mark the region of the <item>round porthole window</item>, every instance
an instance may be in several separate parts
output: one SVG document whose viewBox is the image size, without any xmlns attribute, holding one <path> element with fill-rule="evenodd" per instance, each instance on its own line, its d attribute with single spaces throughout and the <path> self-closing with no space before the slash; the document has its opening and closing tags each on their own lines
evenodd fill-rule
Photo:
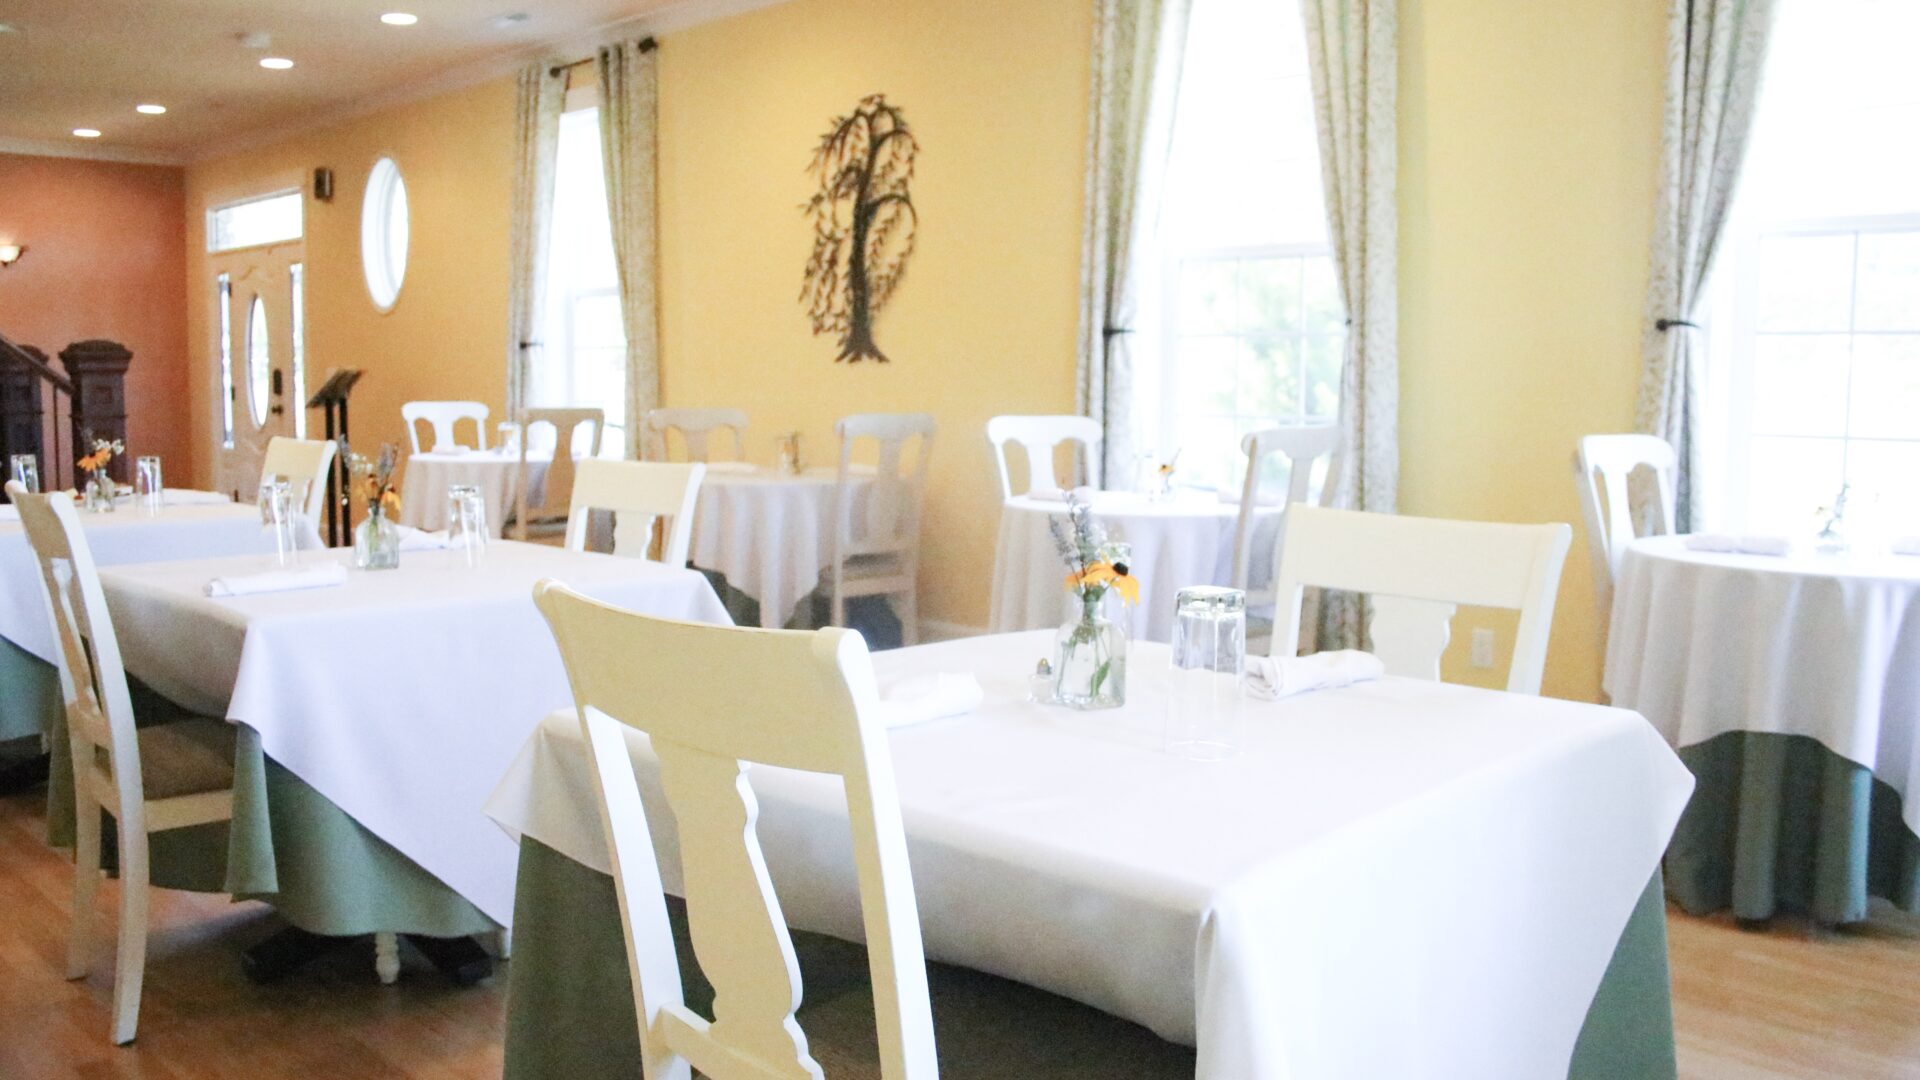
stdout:
<svg viewBox="0 0 1920 1080">
<path fill-rule="evenodd" d="M 374 304 L 382 311 L 390 310 L 396 302 L 405 274 L 409 242 L 408 200 L 406 186 L 396 163 L 390 157 L 382 157 L 375 162 L 369 176 L 362 211 L 362 257 L 367 286 Z"/>
</svg>

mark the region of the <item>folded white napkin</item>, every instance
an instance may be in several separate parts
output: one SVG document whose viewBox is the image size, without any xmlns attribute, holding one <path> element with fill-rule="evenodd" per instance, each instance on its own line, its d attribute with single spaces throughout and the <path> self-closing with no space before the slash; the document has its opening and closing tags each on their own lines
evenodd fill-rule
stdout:
<svg viewBox="0 0 1920 1080">
<path fill-rule="evenodd" d="M 1891 543 L 1891 551 L 1897 555 L 1920 556 L 1920 536 L 1907 536 L 1895 538 Z"/>
<path fill-rule="evenodd" d="M 881 709 L 885 724 L 889 729 L 909 726 L 931 720 L 967 714 L 980 706 L 984 698 L 984 692 L 977 678 L 971 673 L 942 673 L 905 679 L 886 688 L 881 695 Z"/>
<path fill-rule="evenodd" d="M 1685 546 L 1690 550 L 1706 552 L 1733 553 L 1773 556 L 1784 556 L 1790 554 L 1793 548 L 1792 541 L 1784 537 L 1760 535 L 1736 535 L 1705 533 L 1696 533 L 1685 536 Z"/>
<path fill-rule="evenodd" d="M 1048 486 L 1036 486 L 1028 492 L 1027 497 L 1039 501 L 1065 503 L 1070 495 L 1077 501 L 1084 503 L 1090 503 L 1097 492 L 1096 488 L 1086 485 L 1080 485 L 1069 491 L 1058 487 Z"/>
<path fill-rule="evenodd" d="M 445 549 L 451 543 L 448 530 L 428 531 L 404 525 L 397 525 L 400 538 L 399 548 L 401 552 Z"/>
<path fill-rule="evenodd" d="M 213 579 L 205 585 L 205 594 L 209 597 L 232 597 L 274 592 L 312 589 L 344 585 L 348 578 L 347 570 L 341 563 L 326 559 L 309 566 L 247 574 L 228 575 Z"/>
<path fill-rule="evenodd" d="M 1385 667 L 1375 655 L 1359 650 L 1337 650 L 1290 658 L 1258 656 L 1248 658 L 1245 684 L 1249 694 L 1267 700 L 1275 700 L 1312 691 L 1337 688 L 1382 677 Z"/>
</svg>

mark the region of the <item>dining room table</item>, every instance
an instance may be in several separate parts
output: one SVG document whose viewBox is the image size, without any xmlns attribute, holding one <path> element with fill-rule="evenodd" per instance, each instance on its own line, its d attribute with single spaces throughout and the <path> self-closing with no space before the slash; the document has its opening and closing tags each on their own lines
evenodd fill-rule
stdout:
<svg viewBox="0 0 1920 1080">
<path fill-rule="evenodd" d="M 822 467 L 796 472 L 744 462 L 709 462 L 698 498 L 690 544 L 690 564 L 720 576 L 726 585 L 757 605 L 757 622 L 764 628 L 782 628 L 792 623 L 803 601 L 821 587 L 830 564 L 838 483 L 837 469 Z M 850 514 L 861 514 L 874 486 L 873 470 L 856 465 L 849 477 Z"/>
<path fill-rule="evenodd" d="M 1821 554 L 1812 543 L 1705 536 L 1658 536 L 1634 540 L 1624 550 L 1616 577 L 1603 685 L 1613 703 L 1642 713 L 1696 775 L 1699 784 L 1666 857 L 1667 886 L 1677 903 L 1696 913 L 1726 910 L 1751 921 L 1793 911 L 1830 926 L 1863 921 L 1874 896 L 1920 914 L 1920 620 L 1920 555 L 1895 554 L 1888 544 L 1860 542 L 1842 551 Z"/>
<path fill-rule="evenodd" d="M 416 452 L 407 457 L 402 488 L 401 524 L 427 531 L 444 530 L 449 524 L 448 493 L 454 485 L 469 485 L 479 490 L 485 505 L 489 529 L 497 536 L 502 536 L 516 506 L 521 481 L 520 456 L 516 448 L 476 449 L 456 446 L 448 449 Z M 552 449 L 530 449 L 526 463 L 527 503 L 531 508 L 543 505 L 546 475 L 552 464 Z"/>
<path fill-rule="evenodd" d="M 1133 640 L 1164 642 L 1170 640 L 1178 591 L 1191 586 L 1231 585 L 1234 546 L 1240 511 L 1239 502 L 1210 491 L 1177 488 L 1164 498 L 1141 492 L 1081 488 L 1070 494 L 1087 505 L 1092 518 L 1112 540 L 1130 547 L 1129 571 L 1141 583 L 1141 601 L 1108 617 L 1124 617 Z M 988 630 L 997 633 L 1058 627 L 1072 618 L 1074 602 L 1063 585 L 1067 569 L 1056 549 L 1049 523 L 1065 519 L 1068 509 L 1064 491 L 1011 496 L 1003 501 L 996 547 Z M 1272 554 L 1283 515 L 1279 504 L 1257 508 L 1248 586 L 1257 587 L 1270 581 Z"/>
<path fill-rule="evenodd" d="M 644 560 L 495 540 L 476 567 L 452 549 L 404 552 L 396 570 L 352 570 L 349 550 L 314 553 L 307 567 L 328 559 L 348 567 L 343 584 L 236 596 L 208 596 L 210 580 L 249 572 L 257 564 L 240 556 L 114 567 L 100 574 L 127 672 L 140 691 L 179 712 L 223 718 L 237 727 L 233 824 L 169 831 L 152 838 L 155 884 L 267 900 L 292 925 L 322 936 L 404 933 L 452 939 L 510 926 L 517 850 L 481 810 L 489 792 L 543 714 L 571 699 L 568 682 L 552 637 L 532 598 L 538 580 L 556 578 L 592 597 L 664 617 L 724 623 L 726 614 L 701 574 Z M 55 844 L 71 836 L 71 802 L 49 826 Z M 72 783 L 61 743 L 55 739 L 54 786 Z"/>
<path fill-rule="evenodd" d="M 1392 677 L 1274 701 L 1245 701 L 1233 758 L 1202 763 L 1167 753 L 1164 733 L 1171 682 L 1168 647 L 1135 642 L 1126 705 L 1110 711 L 1074 711 L 1030 700 L 1027 676 L 1052 639 L 1042 631 L 954 640 L 873 655 L 881 694 L 937 674 L 973 674 L 984 696 L 970 712 L 886 730 L 926 957 L 1027 984 L 1133 1022 L 1171 1043 L 1192 1047 L 1197 1080 L 1672 1080 L 1675 1068 L 1659 859 L 1693 782 L 1664 740 L 1637 714 L 1618 708 Z M 640 1060 L 616 894 L 578 715 L 567 707 L 540 722 L 494 790 L 487 810 L 520 844 L 519 905 L 507 1016 L 506 1080 L 596 1080 L 631 1075 Z M 859 943 L 864 927 L 843 789 L 829 776 L 756 765 L 749 773 L 766 870 L 791 928 Z M 680 891 L 679 840 L 645 733 L 625 732 L 666 892 Z"/>
<path fill-rule="evenodd" d="M 127 497 L 117 500 L 113 512 L 84 511 L 78 516 L 96 565 L 101 567 L 198 557 L 231 556 L 271 560 L 276 549 L 273 533 L 263 525 L 259 510 L 220 493 L 168 488 L 156 508 Z M 0 744 L 42 739 L 62 709 L 55 660 L 55 649 L 44 592 L 33 552 L 13 505 L 0 505 L 0 682 L 8 691 L 0 696 Z M 317 528 L 302 518 L 295 536 L 305 549 L 323 547 Z"/>
</svg>

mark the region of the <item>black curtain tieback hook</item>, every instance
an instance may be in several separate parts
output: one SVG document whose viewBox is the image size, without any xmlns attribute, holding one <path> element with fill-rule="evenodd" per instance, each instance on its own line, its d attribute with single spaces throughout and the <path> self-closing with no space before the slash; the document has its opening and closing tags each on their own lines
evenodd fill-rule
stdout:
<svg viewBox="0 0 1920 1080">
<path fill-rule="evenodd" d="M 1663 318 L 1656 320 L 1655 324 L 1657 331 L 1665 332 L 1677 327 L 1694 328 L 1699 328 L 1699 324 L 1687 320 Z"/>
</svg>

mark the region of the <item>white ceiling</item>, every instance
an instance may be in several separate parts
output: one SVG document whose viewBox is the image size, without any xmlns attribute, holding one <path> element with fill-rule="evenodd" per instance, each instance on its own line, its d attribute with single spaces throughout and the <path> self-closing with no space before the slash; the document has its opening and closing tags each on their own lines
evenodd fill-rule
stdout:
<svg viewBox="0 0 1920 1080">
<path fill-rule="evenodd" d="M 0 33 L 0 149 L 169 162 L 203 157 L 380 101 L 411 97 L 492 74 L 551 46 L 585 49 L 616 32 L 670 29 L 763 4 L 770 0 L 0 0 L 0 21 L 14 30 Z M 419 16 L 414 26 L 388 27 L 378 17 L 393 10 Z M 257 61 L 268 55 L 292 58 L 297 66 L 284 72 L 262 69 Z M 260 32 L 271 35 L 270 49 L 244 47 L 239 36 Z M 162 117 L 135 114 L 139 102 L 166 106 Z M 73 128 L 95 128 L 103 137 L 84 140 L 70 135 Z M 511 13 L 526 13 L 526 22 L 503 26 L 497 20 Z"/>
</svg>

